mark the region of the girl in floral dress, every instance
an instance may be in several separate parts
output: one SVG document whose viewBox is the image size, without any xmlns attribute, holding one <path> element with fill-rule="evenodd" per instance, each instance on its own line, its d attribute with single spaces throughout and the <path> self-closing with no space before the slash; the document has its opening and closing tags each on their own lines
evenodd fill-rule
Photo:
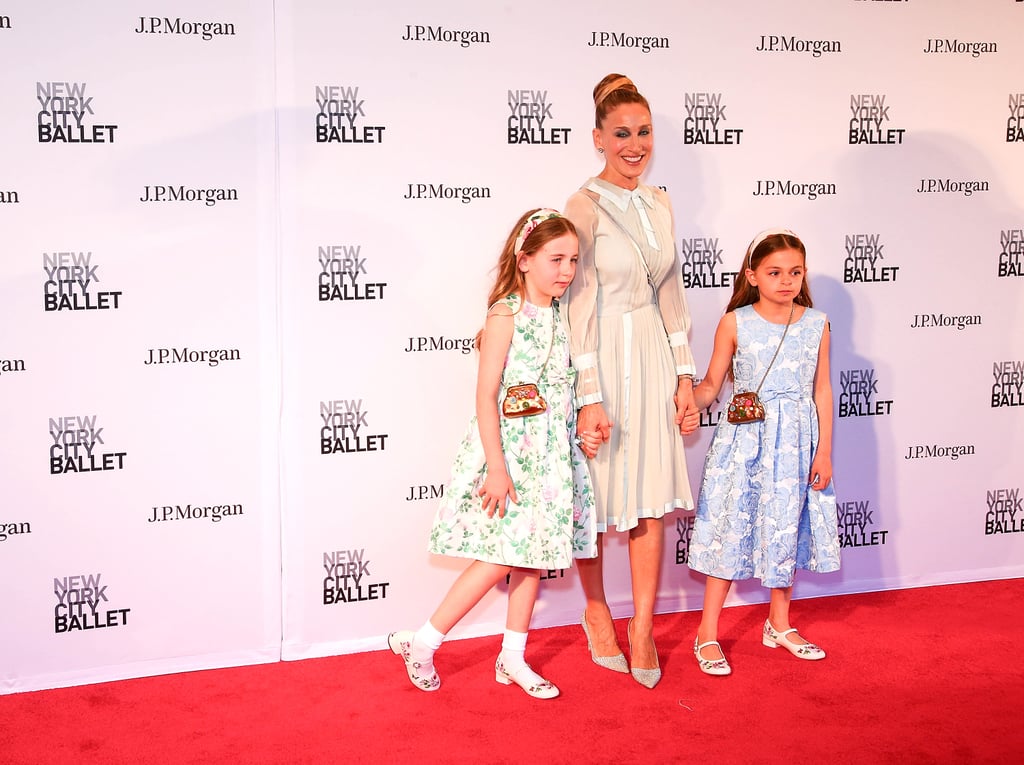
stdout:
<svg viewBox="0 0 1024 765">
<path fill-rule="evenodd" d="M 774 229 L 760 233 L 750 244 L 731 300 L 718 326 L 708 372 L 694 391 L 697 407 L 706 409 L 717 396 L 731 368 L 735 392 L 759 391 L 765 414 L 761 421 L 733 423 L 722 417 L 705 461 L 688 562 L 691 569 L 707 574 L 703 612 L 693 650 L 702 672 L 718 676 L 732 672 L 718 641 L 718 620 L 732 580 L 756 577 L 770 590 L 769 614 L 762 631 L 762 643 L 769 648 L 783 647 L 800 659 L 824 659 L 825 651 L 801 637 L 790 623 L 789 611 L 795 568 L 828 573 L 840 567 L 835 496 L 831 485 L 832 395 L 829 372 L 829 329 L 825 314 L 813 308 L 806 280 L 806 252 L 803 243 L 790 230 Z"/>
<path fill-rule="evenodd" d="M 510 233 L 501 254 L 484 328 L 476 339 L 480 353 L 475 412 L 461 444 L 430 535 L 429 551 L 433 553 L 473 559 L 420 630 L 389 634 L 389 648 L 403 658 L 410 681 L 423 691 L 437 690 L 441 684 L 432 659 L 446 635 L 493 586 L 509 576 L 506 630 L 494 671 L 497 683 L 516 684 L 535 698 L 555 698 L 559 689 L 532 670 L 524 657 L 528 630 L 538 592 L 540 571 L 571 567 L 574 558 L 596 555 L 592 489 L 584 457 L 597 453 L 598 434 L 581 433 L 574 439 L 573 372 L 569 364 L 569 341 L 556 303 L 575 275 L 579 244 L 573 224 L 554 209 L 537 209 L 524 214 Z M 517 407 L 502 406 L 510 387 L 534 382 Z M 520 407 L 532 408 L 538 397 L 544 403 L 543 411 L 518 417 Z"/>
</svg>

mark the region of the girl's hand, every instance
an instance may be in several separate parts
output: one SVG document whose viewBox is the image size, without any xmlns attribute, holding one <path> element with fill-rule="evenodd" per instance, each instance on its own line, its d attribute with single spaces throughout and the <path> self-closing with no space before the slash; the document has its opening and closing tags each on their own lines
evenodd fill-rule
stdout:
<svg viewBox="0 0 1024 765">
<path fill-rule="evenodd" d="M 830 458 L 817 453 L 812 462 L 809 479 L 809 484 L 812 489 L 823 490 L 828 486 L 832 478 L 832 467 Z"/>
<path fill-rule="evenodd" d="M 507 499 L 518 504 L 518 499 L 513 482 L 505 471 L 495 472 L 489 471 L 484 483 L 478 491 L 478 495 L 482 500 L 482 508 L 486 511 L 489 518 L 493 518 L 496 511 L 499 518 L 503 518 L 507 508 Z"/>
<path fill-rule="evenodd" d="M 596 455 L 601 444 L 604 440 L 597 432 L 577 430 L 578 435 L 573 438 L 573 442 L 578 446 L 587 458 L 594 458 Z"/>
<path fill-rule="evenodd" d="M 674 396 L 676 411 L 674 421 L 679 430 L 681 435 L 687 435 L 695 431 L 699 424 L 699 412 L 694 397 L 692 378 L 681 377 L 677 385 L 677 390 Z"/>
<path fill-rule="evenodd" d="M 601 442 L 605 442 L 609 440 L 613 424 L 609 421 L 601 403 L 585 405 L 579 411 L 577 419 L 577 430 L 578 434 L 589 433 L 593 434 L 600 439 L 599 446 Z"/>
</svg>

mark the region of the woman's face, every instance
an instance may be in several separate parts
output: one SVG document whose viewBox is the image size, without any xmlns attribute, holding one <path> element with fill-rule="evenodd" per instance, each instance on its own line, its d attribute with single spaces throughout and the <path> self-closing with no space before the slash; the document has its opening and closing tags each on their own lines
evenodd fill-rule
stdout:
<svg viewBox="0 0 1024 765">
<path fill-rule="evenodd" d="M 594 128 L 593 135 L 595 147 L 604 151 L 606 165 L 599 177 L 623 188 L 635 189 L 653 151 L 653 130 L 650 112 L 642 104 L 628 103 L 619 106 L 607 114 L 601 128 Z"/>
</svg>

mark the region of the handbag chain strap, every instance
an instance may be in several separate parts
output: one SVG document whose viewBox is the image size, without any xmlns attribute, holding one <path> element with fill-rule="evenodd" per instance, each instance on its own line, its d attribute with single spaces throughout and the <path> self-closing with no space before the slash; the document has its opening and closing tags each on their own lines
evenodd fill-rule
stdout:
<svg viewBox="0 0 1024 765">
<path fill-rule="evenodd" d="M 755 394 L 759 394 L 760 390 L 764 383 L 770 370 L 780 351 L 793 317 L 795 309 L 795 300 L 791 305 L 791 309 L 788 320 L 778 346 L 763 376 L 761 381 L 755 390 Z"/>
</svg>

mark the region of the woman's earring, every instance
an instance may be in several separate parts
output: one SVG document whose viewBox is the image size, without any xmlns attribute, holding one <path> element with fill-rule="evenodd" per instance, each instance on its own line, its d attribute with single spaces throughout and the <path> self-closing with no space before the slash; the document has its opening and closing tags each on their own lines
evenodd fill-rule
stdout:
<svg viewBox="0 0 1024 765">
<path fill-rule="evenodd" d="M 603 148 L 599 148 L 597 149 L 598 153 L 603 154 L 605 150 Z"/>
</svg>

